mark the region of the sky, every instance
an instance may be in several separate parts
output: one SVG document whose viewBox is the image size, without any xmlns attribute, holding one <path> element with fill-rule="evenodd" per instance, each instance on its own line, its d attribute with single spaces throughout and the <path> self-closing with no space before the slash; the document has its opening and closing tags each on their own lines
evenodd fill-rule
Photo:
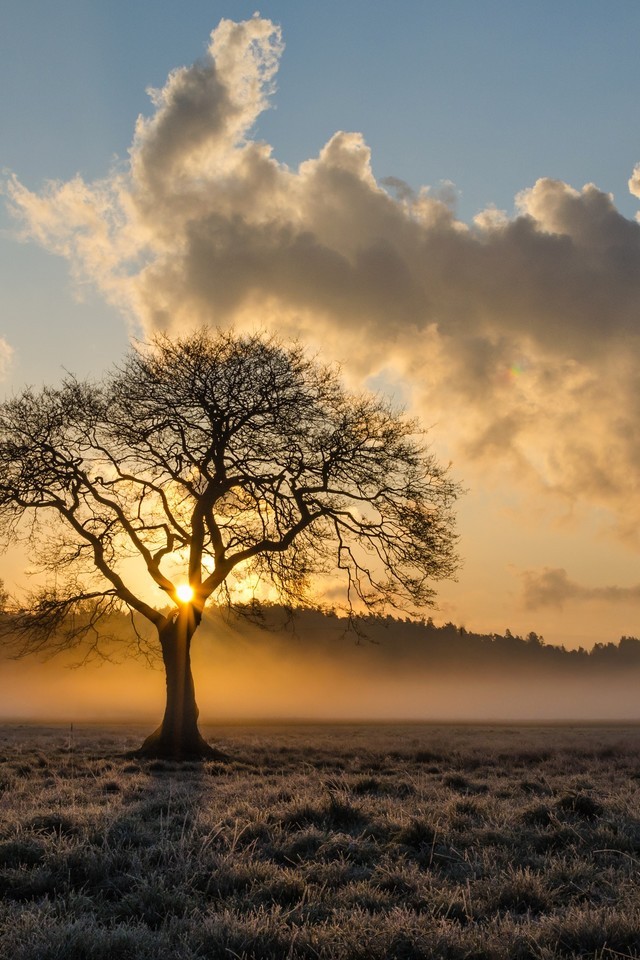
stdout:
<svg viewBox="0 0 640 960">
<path fill-rule="evenodd" d="M 102 4 L 78 0 L 5 0 L 0 41 L 2 202 L 0 206 L 0 393 L 57 381 L 67 369 L 95 376 L 123 356 L 129 337 L 203 324 L 269 329 L 301 338 L 341 364 L 349 381 L 391 393 L 428 425 L 433 449 L 466 489 L 458 510 L 462 566 L 457 582 L 440 585 L 435 617 L 482 631 L 539 632 L 549 641 L 574 646 L 640 633 L 639 437 L 640 157 L 637 39 L 640 26 L 639 4 L 473 2 L 279 2 L 255 4 L 154 0 Z M 11 553 L 0 560 L 0 574 L 12 590 L 24 585 L 23 558 Z"/>
</svg>

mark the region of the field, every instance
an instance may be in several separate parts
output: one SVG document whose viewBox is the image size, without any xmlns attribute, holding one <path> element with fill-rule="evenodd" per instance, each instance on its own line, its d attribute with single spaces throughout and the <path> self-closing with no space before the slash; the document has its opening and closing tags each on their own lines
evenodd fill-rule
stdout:
<svg viewBox="0 0 640 960">
<path fill-rule="evenodd" d="M 0 727 L 0 957 L 15 960 L 191 960 L 197 958 L 253 958 L 257 960 L 416 960 L 420 958 L 640 958 L 640 727 L 321 726 L 229 726 L 203 729 L 230 757 L 229 762 L 182 765 L 132 760 L 125 755 L 147 732 L 133 727 L 49 727 L 6 724 Z"/>
</svg>

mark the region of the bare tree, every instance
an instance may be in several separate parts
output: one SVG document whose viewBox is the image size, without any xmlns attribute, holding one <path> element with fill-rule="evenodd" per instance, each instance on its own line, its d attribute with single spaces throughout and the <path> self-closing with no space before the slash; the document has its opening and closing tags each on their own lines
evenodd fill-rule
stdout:
<svg viewBox="0 0 640 960">
<path fill-rule="evenodd" d="M 208 600 L 232 599 L 232 578 L 241 575 L 271 582 L 285 602 L 301 603 L 321 576 L 343 577 L 350 608 L 386 605 L 405 610 L 429 605 L 434 593 L 429 581 L 453 575 L 456 564 L 452 506 L 459 490 L 429 452 L 416 425 L 379 397 L 345 391 L 338 371 L 309 358 L 301 347 L 260 336 L 202 332 L 178 340 L 159 335 L 150 345 L 133 348 L 123 364 L 97 383 L 68 378 L 58 387 L 26 391 L 0 405 L 0 530 L 5 542 L 27 541 L 47 582 L 9 620 L 22 653 L 90 644 L 97 651 L 102 641 L 98 621 L 116 610 L 125 610 L 153 625 L 166 669 L 167 702 L 162 725 L 144 742 L 140 753 L 150 756 L 197 757 L 212 755 L 201 735 L 190 663 L 190 645 Z"/>
</svg>

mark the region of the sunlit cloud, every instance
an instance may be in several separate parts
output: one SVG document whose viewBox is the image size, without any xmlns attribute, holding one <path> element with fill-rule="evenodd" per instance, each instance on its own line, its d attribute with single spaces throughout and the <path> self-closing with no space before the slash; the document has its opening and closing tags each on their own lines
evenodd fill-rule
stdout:
<svg viewBox="0 0 640 960">
<path fill-rule="evenodd" d="M 564 568 L 545 568 L 539 571 L 526 571 L 522 573 L 524 605 L 529 609 L 537 609 L 543 607 L 551 607 L 562 608 L 568 601 L 595 601 L 612 604 L 640 602 L 640 584 L 628 586 L 584 586 L 571 579 Z"/>
<path fill-rule="evenodd" d="M 633 196 L 640 197 L 640 162 L 634 168 L 632 175 L 628 182 L 630 192 Z M 640 214 L 636 214 L 636 219 L 640 219 Z"/>
<path fill-rule="evenodd" d="M 137 122 L 128 162 L 100 181 L 89 184 L 79 177 L 32 192 L 13 177 L 7 191 L 26 235 L 67 258 L 77 279 L 90 280 L 143 331 L 184 329 L 202 324 L 269 327 L 308 338 L 359 378 L 408 379 L 413 405 L 441 432 L 462 476 L 507 476 L 540 493 L 608 508 L 619 535 L 636 541 L 640 511 L 636 479 L 640 465 L 638 304 L 640 300 L 640 223 L 622 216 L 610 195 L 589 184 L 579 189 L 545 177 L 517 196 L 514 216 L 489 206 L 469 225 L 457 220 L 453 186 L 414 189 L 397 178 L 375 181 L 369 147 L 361 133 L 337 131 L 320 152 L 293 171 L 276 159 L 270 146 L 250 136 L 257 118 L 268 106 L 283 45 L 279 28 L 257 16 L 243 23 L 220 22 L 202 62 L 173 71 L 162 89 L 152 91 L 153 111 Z M 629 181 L 631 193 L 640 196 L 640 164 Z"/>
</svg>

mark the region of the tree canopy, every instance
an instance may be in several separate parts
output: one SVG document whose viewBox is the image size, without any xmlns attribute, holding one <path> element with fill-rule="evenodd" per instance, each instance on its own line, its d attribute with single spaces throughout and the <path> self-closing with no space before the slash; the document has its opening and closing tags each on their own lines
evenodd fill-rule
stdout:
<svg viewBox="0 0 640 960">
<path fill-rule="evenodd" d="M 25 390 L 0 406 L 0 530 L 5 544 L 27 542 L 41 576 L 40 585 L 11 621 L 24 651 L 100 642 L 97 620 L 116 609 L 126 609 L 148 620 L 158 632 L 165 661 L 179 629 L 190 639 L 210 598 L 233 600 L 233 578 L 269 583 L 281 599 L 294 604 L 307 600 L 323 579 L 341 577 L 350 607 L 418 609 L 433 600 L 433 580 L 454 575 L 456 560 L 452 507 L 459 489 L 429 451 L 417 426 L 380 396 L 346 391 L 338 370 L 309 357 L 303 348 L 263 336 L 203 331 L 180 338 L 158 335 L 151 344 L 134 346 L 122 364 L 96 383 L 68 376 L 60 386 Z"/>
</svg>

